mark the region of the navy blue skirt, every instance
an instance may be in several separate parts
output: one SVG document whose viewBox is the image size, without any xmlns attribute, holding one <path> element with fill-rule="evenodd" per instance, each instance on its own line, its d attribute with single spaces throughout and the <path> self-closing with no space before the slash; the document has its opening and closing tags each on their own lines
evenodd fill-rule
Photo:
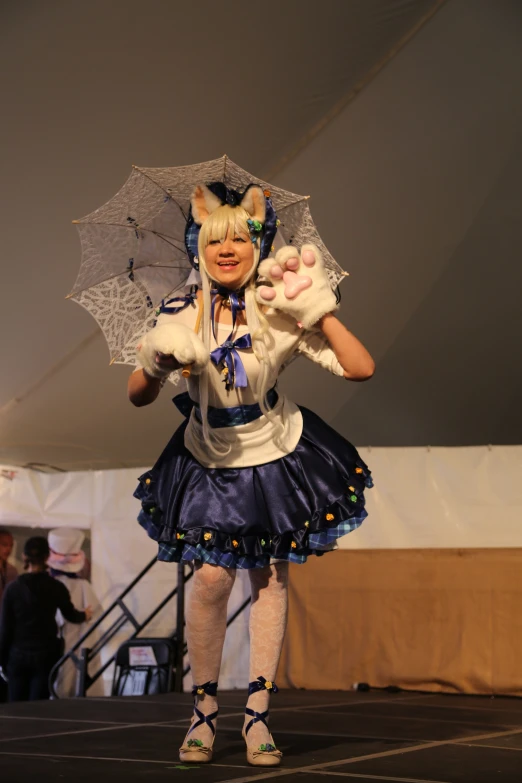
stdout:
<svg viewBox="0 0 522 783">
<path fill-rule="evenodd" d="M 338 538 L 357 528 L 366 517 L 364 489 L 372 486 L 371 473 L 354 446 L 308 409 L 300 407 L 303 418 L 303 432 L 296 448 L 291 454 L 266 464 L 243 468 L 204 468 L 184 446 L 185 421 L 177 430 L 154 467 L 141 476 L 134 496 L 140 500 L 142 507 L 138 520 L 159 546 L 158 560 L 178 562 L 195 560 L 231 568 L 254 568 L 267 566 L 272 558 L 302 563 L 312 554 L 320 555 L 332 548 Z"/>
</svg>

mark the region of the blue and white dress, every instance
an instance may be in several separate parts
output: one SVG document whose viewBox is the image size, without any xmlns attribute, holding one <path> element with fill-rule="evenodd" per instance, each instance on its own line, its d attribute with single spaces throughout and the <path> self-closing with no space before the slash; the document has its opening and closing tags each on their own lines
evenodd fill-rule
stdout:
<svg viewBox="0 0 522 783">
<path fill-rule="evenodd" d="M 372 486 L 371 474 L 355 447 L 312 412 L 292 402 L 277 390 L 277 376 L 295 354 L 303 355 L 338 376 L 343 376 L 343 370 L 321 331 L 300 329 L 292 318 L 271 309 L 266 314 L 274 341 L 272 356 L 274 372 L 268 397 L 274 414 L 282 425 L 283 435 L 274 438 L 274 426 L 260 410 L 250 389 L 260 369 L 252 348 L 239 351 L 249 385 L 226 391 L 221 369 L 211 363 L 209 371 L 209 425 L 219 429 L 219 436 L 230 448 L 225 458 L 210 457 L 204 443 L 200 416 L 198 378 L 189 378 L 187 391 L 173 399 L 187 419 L 176 431 L 154 467 L 141 476 L 135 494 L 142 506 L 138 521 L 159 545 L 158 559 L 165 561 L 199 561 L 231 568 L 258 568 L 280 559 L 303 564 L 309 555 L 320 555 L 334 548 L 337 539 L 357 528 L 366 517 L 364 489 Z M 191 306 L 173 315 L 161 314 L 157 323 L 181 323 L 194 329 L 197 307 Z M 230 334 L 231 325 L 217 325 L 217 342 L 211 348 L 224 343 Z M 234 341 L 249 331 L 247 326 L 237 326 L 233 336 Z"/>
</svg>

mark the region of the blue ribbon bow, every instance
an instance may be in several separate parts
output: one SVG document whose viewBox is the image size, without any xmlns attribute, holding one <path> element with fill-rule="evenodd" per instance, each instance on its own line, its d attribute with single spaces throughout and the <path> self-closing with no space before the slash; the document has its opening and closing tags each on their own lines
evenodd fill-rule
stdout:
<svg viewBox="0 0 522 783">
<path fill-rule="evenodd" d="M 207 694 L 211 696 L 216 696 L 217 692 L 218 683 L 216 682 L 209 681 L 201 685 L 193 685 L 192 691 L 192 695 L 194 696 Z"/>
<path fill-rule="evenodd" d="M 214 338 L 218 343 L 215 321 L 215 307 L 219 296 L 223 299 L 228 299 L 230 304 L 232 317 L 232 329 L 226 341 L 210 354 L 211 360 L 218 366 L 222 363 L 227 369 L 225 381 L 227 392 L 235 387 L 244 389 L 249 384 L 242 361 L 236 349 L 247 349 L 252 347 L 251 334 L 246 334 L 234 341 L 233 337 L 239 312 L 245 309 L 244 289 L 234 291 L 223 286 L 219 286 L 211 290 L 212 297 L 211 306 L 211 321 Z"/>
<path fill-rule="evenodd" d="M 227 391 L 233 387 L 242 388 L 247 387 L 248 383 L 247 375 L 237 349 L 248 349 L 252 347 L 251 334 L 246 334 L 232 342 L 233 333 L 231 332 L 228 338 L 223 344 L 212 351 L 210 355 L 212 362 L 218 366 L 223 363 L 228 371 L 226 382 Z"/>
<path fill-rule="evenodd" d="M 161 313 L 174 314 L 180 312 L 188 306 L 196 304 L 198 287 L 193 285 L 189 293 L 182 297 L 177 297 L 166 300 L 162 300 L 161 304 L 157 312 L 158 316 Z M 181 302 L 182 304 L 174 306 L 168 306 L 175 302 Z"/>
<path fill-rule="evenodd" d="M 263 690 L 267 690 L 271 691 L 275 694 L 280 690 L 274 681 L 267 681 L 263 676 L 259 676 L 254 682 L 249 683 L 248 692 L 249 696 L 259 691 Z"/>
</svg>

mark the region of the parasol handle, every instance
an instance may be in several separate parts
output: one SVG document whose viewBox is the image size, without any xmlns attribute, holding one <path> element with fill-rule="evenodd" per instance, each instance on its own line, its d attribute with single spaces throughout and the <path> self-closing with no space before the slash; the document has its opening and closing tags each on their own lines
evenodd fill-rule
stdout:
<svg viewBox="0 0 522 783">
<path fill-rule="evenodd" d="M 203 311 L 203 306 L 202 301 L 200 298 L 198 301 L 198 313 L 194 330 L 196 334 L 199 332 Z M 182 376 L 188 379 L 191 375 L 191 365 L 185 365 L 182 370 Z"/>
</svg>

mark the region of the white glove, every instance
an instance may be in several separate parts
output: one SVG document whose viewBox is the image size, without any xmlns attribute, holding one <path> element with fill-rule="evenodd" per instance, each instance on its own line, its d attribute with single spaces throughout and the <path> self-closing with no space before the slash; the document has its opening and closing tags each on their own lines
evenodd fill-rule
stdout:
<svg viewBox="0 0 522 783">
<path fill-rule="evenodd" d="M 158 378 L 166 378 L 172 371 L 172 367 L 161 366 L 162 354 L 173 357 L 182 366 L 190 365 L 192 373 L 196 375 L 201 373 L 209 361 L 209 354 L 200 338 L 187 326 L 180 324 L 165 324 L 156 327 L 145 334 L 137 348 L 137 356 L 143 368 L 148 375 Z"/>
<path fill-rule="evenodd" d="M 268 258 L 259 265 L 258 272 L 259 277 L 265 278 L 268 284 L 260 285 L 255 292 L 258 303 L 271 306 L 294 317 L 305 328 L 309 328 L 325 315 L 337 309 L 336 297 L 329 282 L 320 251 L 315 245 L 307 244 L 301 248 L 301 255 L 295 247 L 287 246 L 280 249 L 274 258 Z"/>
</svg>

